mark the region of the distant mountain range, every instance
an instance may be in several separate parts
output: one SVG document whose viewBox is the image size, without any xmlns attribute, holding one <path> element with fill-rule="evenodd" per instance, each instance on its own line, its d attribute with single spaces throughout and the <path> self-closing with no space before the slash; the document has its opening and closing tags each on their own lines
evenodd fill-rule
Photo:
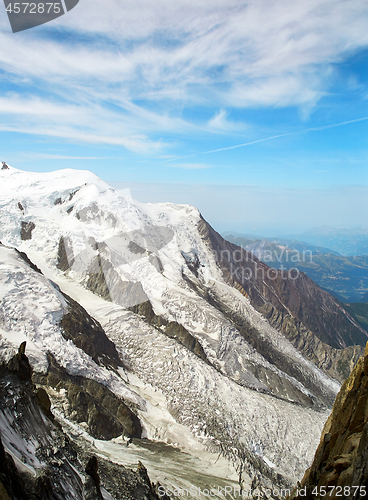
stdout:
<svg viewBox="0 0 368 500">
<path fill-rule="evenodd" d="M 362 226 L 354 228 L 335 228 L 327 226 L 322 226 L 307 231 L 294 237 L 297 239 L 307 242 L 311 244 L 324 246 L 340 253 L 340 254 L 349 256 L 368 255 L 368 226 Z"/>
<path fill-rule="evenodd" d="M 287 269 L 296 268 L 300 271 L 305 273 L 323 288 L 327 290 L 343 302 L 368 302 L 368 255 L 343 256 L 334 251 L 322 246 L 308 244 L 300 241 L 281 238 L 264 239 L 254 239 L 250 237 L 233 236 L 226 233 L 226 239 L 252 253 L 268 265 L 277 269 Z"/>
<path fill-rule="evenodd" d="M 313 253 L 329 253 L 338 254 L 346 256 L 353 256 L 368 255 L 368 226 L 362 226 L 354 228 L 338 228 L 326 226 L 321 226 L 310 229 L 299 234 L 287 235 L 282 237 L 274 236 L 264 236 L 259 234 L 247 233 L 242 234 L 232 231 L 223 232 L 223 236 L 227 238 L 227 236 L 242 237 L 251 240 L 261 240 L 265 239 L 292 248 L 299 249 L 305 247 L 313 251 Z"/>
</svg>

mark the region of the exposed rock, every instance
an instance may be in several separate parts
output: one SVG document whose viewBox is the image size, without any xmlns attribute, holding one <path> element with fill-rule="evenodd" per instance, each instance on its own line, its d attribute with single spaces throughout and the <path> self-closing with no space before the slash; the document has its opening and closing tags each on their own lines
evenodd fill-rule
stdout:
<svg viewBox="0 0 368 500">
<path fill-rule="evenodd" d="M 98 474 L 98 459 L 94 456 L 89 459 L 89 460 L 85 470 L 88 476 L 87 480 L 84 485 L 84 492 L 85 500 L 103 500 L 103 498 L 100 487 L 100 478 Z"/>
<path fill-rule="evenodd" d="M 7 365 L 9 372 L 13 373 L 18 375 L 21 380 L 27 381 L 31 381 L 32 372 L 32 368 L 30 364 L 26 355 L 25 354 L 26 342 L 23 342 L 20 346 L 18 352 L 14 357 L 10 359 Z"/>
<path fill-rule="evenodd" d="M 168 321 L 164 318 L 155 314 L 149 300 L 128 308 L 133 312 L 142 316 L 144 316 L 149 324 L 158 328 L 160 332 L 175 340 L 192 352 L 205 362 L 211 365 L 199 341 L 182 325 L 174 321 Z"/>
<path fill-rule="evenodd" d="M 0 444 L 0 480 L 9 497 L 18 500 L 69 500 L 82 499 L 81 491 L 82 485 L 80 476 L 75 470 L 78 465 L 75 453 L 67 438 L 56 424 L 48 418 L 40 407 L 34 393 L 34 386 L 30 378 L 25 378 L 22 370 L 15 370 L 13 363 L 9 363 L 0 367 L 0 426 L 3 446 L 17 458 L 16 463 L 11 456 L 4 452 L 4 448 Z M 11 361 L 19 361 L 24 365 L 28 365 L 28 374 L 31 370 L 25 352 L 25 343 L 20 346 L 19 352 Z M 36 476 L 24 471 L 35 468 Z M 20 470 L 15 464 L 24 463 Z"/>
<path fill-rule="evenodd" d="M 70 192 L 69 196 L 68 201 L 71 201 L 75 195 L 76 194 L 80 191 L 80 188 L 76 189 L 74 191 Z"/>
<path fill-rule="evenodd" d="M 92 318 L 82 306 L 67 295 L 63 293 L 69 309 L 68 313 L 64 315 L 60 322 L 61 332 L 63 336 L 66 340 L 72 340 L 74 344 L 85 352 L 98 364 L 102 364 L 116 368 L 123 365 L 118 353 L 113 342 L 109 340 L 99 322 Z"/>
<path fill-rule="evenodd" d="M 75 189 L 77 190 L 71 192 L 69 195 L 68 200 L 62 199 L 64 198 L 59 197 L 54 201 L 54 205 L 61 205 L 66 201 L 71 201 L 76 193 L 80 190 L 79 189 Z"/>
<path fill-rule="evenodd" d="M 6 163 L 7 162 L 2 162 L 2 166 L 1 170 L 5 170 L 10 168 L 9 167 Z"/>
<path fill-rule="evenodd" d="M 123 281 L 111 263 L 99 255 L 93 261 L 88 271 L 88 279 L 86 285 L 88 289 L 105 299 L 105 300 L 112 301 L 127 308 L 148 300 L 146 295 L 140 282 Z M 98 244 L 99 249 L 102 249 L 101 244 Z"/>
<path fill-rule="evenodd" d="M 150 301 L 146 301 L 139 304 L 133 306 L 128 309 L 133 312 L 140 315 L 140 316 L 144 316 L 148 323 L 154 326 L 159 327 L 167 325 L 167 320 L 161 316 L 156 315 L 153 309 Z"/>
<path fill-rule="evenodd" d="M 329 498 L 337 498 L 342 496 L 348 499 L 358 499 L 367 497 L 365 489 L 368 485 L 368 342 L 365 351 L 365 356 L 360 359 L 351 374 L 345 382 L 337 396 L 332 412 L 323 429 L 321 440 L 312 465 L 306 472 L 299 488 L 293 491 L 291 498 L 318 499 L 325 496 L 320 489 L 321 486 L 332 489 Z"/>
<path fill-rule="evenodd" d="M 193 257 L 190 257 L 183 252 L 182 253 L 182 254 L 186 261 L 188 267 L 193 274 L 194 274 L 197 279 L 198 277 L 198 269 L 200 268 L 200 264 L 198 256 L 199 255 L 195 255 L 194 259 Z"/>
<path fill-rule="evenodd" d="M 27 500 L 27 494 L 25 491 L 24 481 L 16 467 L 14 461 L 10 455 L 6 453 L 2 441 L 0 434 L 0 496 L 1 500 L 6 500 L 16 498 L 20 500 Z"/>
<path fill-rule="evenodd" d="M 269 304 L 265 304 L 262 308 L 262 314 L 267 318 L 271 325 L 284 334 L 303 355 L 330 376 L 342 382 L 346 379 L 357 362 L 364 352 L 364 348 L 359 345 L 338 349 L 331 346 L 322 341 L 302 324 L 298 322 L 291 315 L 277 311 L 274 307 Z"/>
<path fill-rule="evenodd" d="M 70 269 L 74 262 L 72 251 L 70 247 L 69 240 L 62 236 L 59 241 L 57 258 L 57 262 L 56 267 L 62 271 L 66 271 Z"/>
<path fill-rule="evenodd" d="M 18 203 L 18 208 L 23 212 L 24 212 L 24 208 L 22 204 L 19 202 Z"/>
<path fill-rule="evenodd" d="M 30 222 L 22 221 L 21 226 L 21 239 L 24 240 L 31 240 L 32 238 L 32 232 L 35 228 L 36 227 L 34 223 L 32 221 Z"/>
<path fill-rule="evenodd" d="M 48 357 L 49 365 L 48 371 L 46 375 L 34 373 L 33 377 L 33 381 L 45 388 L 50 387 L 55 388 L 58 392 L 63 388 L 66 392 L 66 396 L 69 404 L 69 408 L 67 414 L 70 419 L 79 423 L 84 422 L 87 424 L 89 434 L 98 439 L 108 440 L 123 435 L 130 437 L 140 438 L 142 433 L 142 427 L 138 418 L 123 399 L 116 396 L 108 389 L 104 386 L 90 379 L 78 376 L 73 376 L 69 374 L 58 364 L 53 356 L 50 353 Z"/>
<path fill-rule="evenodd" d="M 302 272 L 297 276 L 292 276 L 286 272 L 270 268 L 249 252 L 225 240 L 203 219 L 198 224 L 199 233 L 213 252 L 227 282 L 236 288 L 249 299 L 253 307 L 266 317 L 272 326 L 285 335 L 300 352 L 331 376 L 343 381 L 363 351 L 360 346 L 350 347 L 359 344 L 364 346 L 368 337 L 368 333 L 356 322 L 336 299 L 317 285 Z"/>
<path fill-rule="evenodd" d="M 210 364 L 204 351 L 201 345 L 197 339 L 192 335 L 188 331 L 184 326 L 174 321 L 169 321 L 164 331 L 165 335 L 172 338 L 192 352 L 204 361 Z"/>
<path fill-rule="evenodd" d="M 20 252 L 19 250 L 15 249 L 15 250 L 19 256 L 20 257 L 21 257 L 23 261 L 27 263 L 32 269 L 40 274 L 42 274 L 42 271 L 30 260 L 25 252 Z"/>
<path fill-rule="evenodd" d="M 161 492 L 157 493 L 157 485 L 152 484 L 145 468 L 140 461 L 136 471 L 127 469 L 107 461 L 99 458 L 99 474 L 101 481 L 112 495 L 117 499 L 132 500 L 169 500 L 169 497 Z"/>
<path fill-rule="evenodd" d="M 111 269 L 112 271 L 112 267 L 110 263 L 104 262 L 100 255 L 98 255 L 91 265 L 88 274 L 88 279 L 86 285 L 87 288 L 101 297 L 106 300 L 112 301 L 110 294 L 109 286 L 106 281 L 105 272 L 104 268 L 106 268 L 106 272 Z"/>
<path fill-rule="evenodd" d="M 19 371 L 9 371 L 8 365 L 0 365 L 0 500 L 101 500 L 105 497 L 101 493 L 102 487 L 117 500 L 135 500 L 139 499 L 158 500 L 159 496 L 155 492 L 148 475 L 144 474 L 145 468 L 140 466 L 139 471 L 135 472 L 117 464 L 102 459 L 101 473 L 99 475 L 97 459 L 91 456 L 87 441 L 83 448 L 72 442 L 56 422 L 46 417 L 38 402 L 42 400 L 42 406 L 49 407 L 49 400 L 39 388 L 34 395 L 33 381 L 21 379 Z M 16 357 L 25 357 L 25 344 L 22 344 Z M 10 450 L 17 458 L 16 463 L 6 450 Z M 24 471 L 35 469 L 36 476 Z M 83 484 L 83 474 L 88 475 Z M 85 470 L 82 464 L 88 461 Z M 109 421 L 105 420 L 105 426 L 109 426 Z"/>
<path fill-rule="evenodd" d="M 44 388 L 40 387 L 36 390 L 35 395 L 35 397 L 37 402 L 44 412 L 49 418 L 53 418 L 51 411 L 51 402 L 47 393 Z"/>
</svg>

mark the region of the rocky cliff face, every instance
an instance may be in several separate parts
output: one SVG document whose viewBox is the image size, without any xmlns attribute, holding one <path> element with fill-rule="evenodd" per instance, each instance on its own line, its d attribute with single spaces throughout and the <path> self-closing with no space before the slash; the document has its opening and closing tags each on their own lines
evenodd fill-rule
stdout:
<svg viewBox="0 0 368 500">
<path fill-rule="evenodd" d="M 349 314 L 335 298 L 321 288 L 303 273 L 295 274 L 270 268 L 250 253 L 224 239 L 202 218 L 198 225 L 199 232 L 216 257 L 217 262 L 223 273 L 225 280 L 236 288 L 249 299 L 253 307 L 258 311 L 304 355 L 325 372 L 341 381 L 344 381 L 363 352 L 363 347 L 367 341 L 368 334 Z"/>
<path fill-rule="evenodd" d="M 302 481 L 297 490 L 293 492 L 292 498 L 317 499 L 324 497 L 324 487 L 329 493 L 329 498 L 336 498 L 341 497 L 355 499 L 366 498 L 368 483 L 368 344 L 367 344 L 364 357 L 360 359 L 349 377 L 343 385 L 335 401 L 332 412 L 323 430 L 321 440 L 312 465 L 306 472 Z"/>
<path fill-rule="evenodd" d="M 0 365 L 0 498 L 6 500 L 94 500 L 98 499 L 133 500 L 139 498 L 143 500 L 158 500 L 158 496 L 144 466 L 139 462 L 137 471 L 129 470 L 122 466 L 103 459 L 97 461 L 96 457 L 70 440 L 50 411 L 51 403 L 45 390 L 34 385 L 31 378 L 33 371 L 25 353 L 26 344 L 22 343 L 17 354 L 6 364 Z M 110 424 L 105 417 L 105 426 Z"/>
</svg>

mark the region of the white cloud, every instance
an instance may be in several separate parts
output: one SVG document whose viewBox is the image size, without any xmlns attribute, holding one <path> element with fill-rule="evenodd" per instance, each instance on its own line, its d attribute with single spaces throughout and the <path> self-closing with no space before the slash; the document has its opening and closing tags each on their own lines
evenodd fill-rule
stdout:
<svg viewBox="0 0 368 500">
<path fill-rule="evenodd" d="M 229 114 L 225 109 L 221 109 L 209 120 L 208 124 L 208 128 L 210 131 L 227 132 L 237 132 L 244 131 L 247 127 L 243 124 L 236 123 L 231 121 L 227 118 Z"/>
<path fill-rule="evenodd" d="M 98 0 L 83 0 L 71 12 L 49 25 L 14 35 L 10 31 L 5 14 L 0 19 L 0 68 L 13 86 L 17 84 L 25 96 L 23 101 L 14 95 L 1 100 L 0 108 L 8 117 L 1 127 L 21 131 L 32 128 L 39 133 L 47 129 L 50 135 L 122 145 L 134 150 L 162 151 L 163 143 L 149 137 L 156 132 L 167 131 L 179 134 L 233 132 L 240 126 L 228 120 L 225 109 L 260 106 L 299 106 L 306 112 L 315 105 L 325 92 L 333 75 L 329 64 L 339 62 L 349 54 L 368 45 L 368 9 L 366 0 L 277 0 L 250 0 L 246 3 L 238 0 L 179 0 L 175 2 L 164 0 L 110 0 L 102 3 Z M 193 107 L 198 105 L 221 109 L 211 120 L 193 123 L 182 118 L 183 106 Z"/>
</svg>

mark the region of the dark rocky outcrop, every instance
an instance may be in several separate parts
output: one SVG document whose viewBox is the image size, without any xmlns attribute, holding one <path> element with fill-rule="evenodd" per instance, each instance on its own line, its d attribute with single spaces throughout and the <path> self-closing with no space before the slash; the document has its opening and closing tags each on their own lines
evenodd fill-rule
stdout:
<svg viewBox="0 0 368 500">
<path fill-rule="evenodd" d="M 182 253 L 182 254 L 186 261 L 187 266 L 190 270 L 195 276 L 197 279 L 198 277 L 198 269 L 200 268 L 200 264 L 198 256 L 196 254 L 194 257 L 190 257 L 183 252 Z"/>
<path fill-rule="evenodd" d="M 53 416 L 51 412 L 51 402 L 47 393 L 45 389 L 41 387 L 40 387 L 36 389 L 35 394 L 35 398 L 38 404 L 48 418 L 53 419 Z"/>
<path fill-rule="evenodd" d="M 32 369 L 30 365 L 27 357 L 25 354 L 26 342 L 23 342 L 20 346 L 17 355 L 10 359 L 7 365 L 8 371 L 17 375 L 21 380 L 26 381 L 31 381 Z"/>
<path fill-rule="evenodd" d="M 272 269 L 258 259 L 254 255 L 224 239 L 202 218 L 198 225 L 198 230 L 204 240 L 213 252 L 227 282 L 236 288 L 249 299 L 253 307 L 266 317 L 272 326 L 285 335 L 300 352 L 331 376 L 343 381 L 361 355 L 368 337 L 368 333 L 360 326 L 334 297 L 322 289 L 303 273 L 294 276 L 289 272 Z"/>
<path fill-rule="evenodd" d="M 29 267 L 40 274 L 43 274 L 41 270 L 30 260 L 25 252 L 20 252 L 19 250 L 15 249 L 16 252 Z"/>
<path fill-rule="evenodd" d="M 103 498 L 100 487 L 100 478 L 98 472 L 98 459 L 94 456 L 89 459 L 85 471 L 87 475 L 87 479 L 84 485 L 84 494 L 85 500 L 103 500 Z"/>
<path fill-rule="evenodd" d="M 36 226 L 35 226 L 34 222 L 30 221 L 31 222 L 22 221 L 21 226 L 21 240 L 31 240 L 32 238 L 32 231 L 34 230 Z"/>
<path fill-rule="evenodd" d="M 99 322 L 90 316 L 84 308 L 70 297 L 63 293 L 63 295 L 68 305 L 68 311 L 63 317 L 60 322 L 61 333 L 66 340 L 72 340 L 74 344 L 88 354 L 97 364 L 101 364 L 115 368 L 123 365 L 115 346 L 113 342 L 109 340 L 105 332 Z"/>
<path fill-rule="evenodd" d="M 56 267 L 62 271 L 67 271 L 73 266 L 74 260 L 68 239 L 62 236 L 59 241 Z"/>
<path fill-rule="evenodd" d="M 104 299 L 108 301 L 112 301 L 110 294 L 110 290 L 106 280 L 105 273 L 109 272 L 114 272 L 111 263 L 105 262 L 99 254 L 94 261 L 93 261 L 88 274 L 89 276 L 86 285 L 87 288 L 98 295 Z"/>
<path fill-rule="evenodd" d="M 6 163 L 7 162 L 2 162 L 2 166 L 1 170 L 5 170 L 10 168 L 9 167 Z"/>
<path fill-rule="evenodd" d="M 69 197 L 66 199 L 61 198 L 63 197 L 59 197 L 54 201 L 54 205 L 61 205 L 67 201 L 71 201 L 75 195 L 80 189 L 80 188 L 77 189 L 69 193 Z"/>
<path fill-rule="evenodd" d="M 73 376 L 67 373 L 65 369 L 58 364 L 53 356 L 48 354 L 49 367 L 46 375 L 34 373 L 33 377 L 33 381 L 44 388 L 51 387 L 58 391 L 62 389 L 66 390 L 66 395 L 69 405 L 69 410 L 66 412 L 69 418 L 79 423 L 86 422 L 89 434 L 98 439 L 108 440 L 123 435 L 133 438 L 140 438 L 142 433 L 142 427 L 138 418 L 134 412 L 123 399 L 119 398 L 103 385 L 92 380 L 79 376 Z"/>
<path fill-rule="evenodd" d="M 358 499 L 367 497 L 365 489 L 368 485 L 368 342 L 363 356 L 359 361 L 349 377 L 342 386 L 334 404 L 332 412 L 323 429 L 321 440 L 312 465 L 306 472 L 298 490 L 296 488 L 290 498 L 318 499 L 324 497 L 320 487 L 326 487 L 331 493 L 327 498 L 339 498 Z"/>
<path fill-rule="evenodd" d="M 71 441 L 57 422 L 44 413 L 50 410 L 50 402 L 44 389 L 36 389 L 29 375 L 32 370 L 25 352 L 25 344 L 21 344 L 17 354 L 7 363 L 0 366 L 0 500 L 102 500 L 105 489 L 117 500 L 158 500 L 159 496 L 155 492 L 155 487 L 151 482 L 143 465 L 139 464 L 137 472 L 100 458 L 99 463 L 88 447 L 88 442 L 82 447 Z M 32 466 L 33 460 L 38 463 L 34 475 L 24 471 Z M 30 443 L 32 452 L 27 451 L 27 443 Z M 13 459 L 8 450 L 17 457 L 17 462 Z M 105 426 L 109 426 L 109 421 L 105 419 Z M 21 463 L 25 464 L 21 468 L 17 466 Z M 37 378 L 37 373 L 32 376 Z"/>
<path fill-rule="evenodd" d="M 147 470 L 141 462 L 138 462 L 138 466 L 136 471 L 126 469 L 99 458 L 99 475 L 103 483 L 108 490 L 116 499 L 137 500 L 169 500 L 170 497 L 158 491 L 158 484 L 152 484 L 148 475 Z"/>
<path fill-rule="evenodd" d="M 88 279 L 85 286 L 94 293 L 100 296 L 106 300 L 114 302 L 128 308 L 136 304 L 149 300 L 140 282 L 127 281 L 123 281 L 111 262 L 105 259 L 99 254 L 92 262 L 88 270 Z M 103 249 L 103 244 L 98 244 L 99 251 Z"/>
<path fill-rule="evenodd" d="M 185 347 L 204 361 L 209 364 L 211 364 L 208 359 L 199 341 L 182 325 L 174 321 L 168 321 L 164 318 L 155 314 L 150 302 L 146 301 L 129 308 L 134 313 L 144 316 L 149 324 L 159 329 L 160 332 L 173 339 Z"/>
<path fill-rule="evenodd" d="M 25 490 L 24 480 L 21 476 L 16 467 L 13 459 L 7 452 L 6 454 L 0 435 L 0 500 L 11 500 L 15 498 L 21 500 L 28 500 L 28 494 Z"/>
<path fill-rule="evenodd" d="M 0 365 L 0 405 L 2 442 L 0 446 L 0 492 L 3 487 L 3 499 L 8 497 L 14 500 L 73 500 L 77 498 L 82 498 L 82 485 L 80 475 L 74 471 L 78 465 L 75 452 L 68 439 L 63 433 L 59 425 L 55 423 L 51 414 L 49 419 L 44 411 L 46 407 L 40 407 L 39 396 L 42 400 L 42 405 L 48 407 L 47 400 L 35 387 L 30 377 L 32 370 L 25 352 L 25 342 L 20 347 L 18 353 L 5 365 Z M 10 450 L 17 457 L 17 461 L 23 461 L 29 468 L 33 461 L 44 464 L 41 468 L 37 467 L 35 476 L 25 472 L 25 468 L 19 469 L 11 455 L 5 452 L 4 447 Z M 34 450 L 28 448 L 30 442 Z"/>
</svg>

